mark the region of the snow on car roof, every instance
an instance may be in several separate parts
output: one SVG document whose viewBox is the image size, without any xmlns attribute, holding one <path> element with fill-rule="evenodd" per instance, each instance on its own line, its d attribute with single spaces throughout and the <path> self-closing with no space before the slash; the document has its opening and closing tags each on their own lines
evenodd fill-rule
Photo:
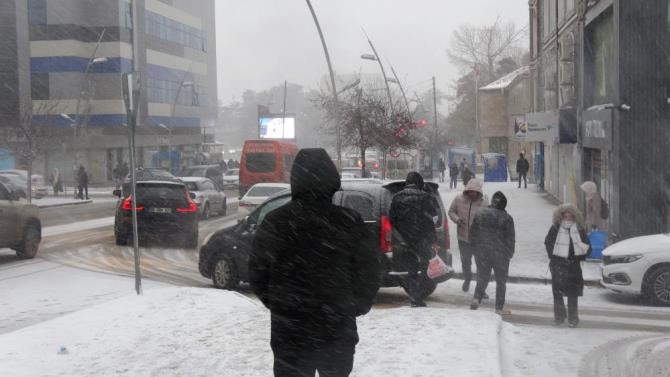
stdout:
<svg viewBox="0 0 670 377">
<path fill-rule="evenodd" d="M 258 183 L 252 186 L 253 187 L 275 187 L 290 188 L 290 184 L 286 183 Z"/>
<path fill-rule="evenodd" d="M 198 182 L 202 181 L 209 180 L 208 178 L 204 177 L 177 177 L 184 182 Z"/>
</svg>

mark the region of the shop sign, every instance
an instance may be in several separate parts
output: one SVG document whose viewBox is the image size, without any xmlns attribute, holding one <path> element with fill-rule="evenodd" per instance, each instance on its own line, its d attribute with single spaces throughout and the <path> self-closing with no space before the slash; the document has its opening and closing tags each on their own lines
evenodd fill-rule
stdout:
<svg viewBox="0 0 670 377">
<path fill-rule="evenodd" d="M 558 111 L 547 111 L 549 112 L 532 113 L 526 114 L 526 135 L 524 140 L 530 142 L 536 142 L 555 143 L 558 138 L 559 130 L 559 116 Z"/>
</svg>

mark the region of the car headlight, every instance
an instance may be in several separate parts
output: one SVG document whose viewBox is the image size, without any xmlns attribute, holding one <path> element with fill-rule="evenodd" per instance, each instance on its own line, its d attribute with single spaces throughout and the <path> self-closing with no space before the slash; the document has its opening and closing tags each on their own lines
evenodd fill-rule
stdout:
<svg viewBox="0 0 670 377">
<path fill-rule="evenodd" d="M 639 254 L 630 254 L 632 255 L 610 256 L 606 256 L 603 261 L 605 265 L 614 264 L 631 263 L 636 261 L 642 258 L 643 256 Z"/>
</svg>

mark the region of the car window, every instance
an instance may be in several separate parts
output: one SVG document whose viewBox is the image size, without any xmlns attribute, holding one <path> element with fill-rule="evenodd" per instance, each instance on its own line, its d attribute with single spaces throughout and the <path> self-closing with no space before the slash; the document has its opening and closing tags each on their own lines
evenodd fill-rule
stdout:
<svg viewBox="0 0 670 377">
<path fill-rule="evenodd" d="M 345 192 L 343 196 L 342 206 L 348 208 L 356 210 L 360 214 L 364 221 L 376 221 L 376 217 L 374 213 L 374 200 L 372 196 L 366 193 L 360 192 Z"/>
<path fill-rule="evenodd" d="M 0 200 L 6 200 L 4 201 L 10 200 L 10 196 L 9 192 L 4 185 L 5 184 L 0 184 Z"/>
<path fill-rule="evenodd" d="M 286 204 L 291 200 L 291 196 L 283 196 L 269 201 L 256 211 L 257 215 L 255 223 L 260 225 L 268 213 Z"/>
<path fill-rule="evenodd" d="M 186 182 L 185 184 L 188 190 L 191 191 L 200 191 L 200 190 L 196 182 Z"/>
<path fill-rule="evenodd" d="M 249 172 L 256 173 L 264 173 L 273 172 L 276 167 L 276 159 L 275 154 L 271 153 L 250 153 L 246 155 L 246 167 Z"/>
</svg>

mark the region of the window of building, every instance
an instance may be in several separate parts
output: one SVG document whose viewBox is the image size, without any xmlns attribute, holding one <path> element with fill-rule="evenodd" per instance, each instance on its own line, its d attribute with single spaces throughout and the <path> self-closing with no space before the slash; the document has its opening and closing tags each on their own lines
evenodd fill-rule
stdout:
<svg viewBox="0 0 670 377">
<path fill-rule="evenodd" d="M 47 25 L 47 11 L 46 0 L 28 0 L 28 15 L 30 24 L 35 25 Z"/>
<path fill-rule="evenodd" d="M 50 94 L 49 73 L 37 73 L 33 72 L 31 75 L 31 95 L 33 100 L 47 100 L 50 98 Z"/>
<path fill-rule="evenodd" d="M 179 91 L 179 97 L 176 102 L 178 105 L 185 106 L 200 106 L 207 103 L 207 94 L 204 88 L 199 86 L 194 87 L 183 87 L 179 90 L 180 82 L 161 79 L 153 77 L 147 77 L 147 93 L 149 101 L 155 103 L 173 104 Z"/>
<path fill-rule="evenodd" d="M 184 46 L 203 51 L 207 50 L 206 38 L 204 31 L 181 23 L 171 19 L 150 11 L 146 11 L 145 22 L 146 20 L 146 33 L 161 39 L 176 43 Z"/>
<path fill-rule="evenodd" d="M 123 26 L 129 29 L 133 29 L 132 12 L 132 6 L 129 1 L 125 0 L 122 0 L 121 3 L 121 9 L 120 7 L 123 17 Z"/>
<path fill-rule="evenodd" d="M 611 102 L 613 89 L 612 86 L 612 80 L 614 59 L 613 42 L 613 20 L 611 9 L 603 14 L 591 24 L 587 26 L 586 34 L 585 57 L 585 92 L 589 105 L 602 104 Z"/>
</svg>

